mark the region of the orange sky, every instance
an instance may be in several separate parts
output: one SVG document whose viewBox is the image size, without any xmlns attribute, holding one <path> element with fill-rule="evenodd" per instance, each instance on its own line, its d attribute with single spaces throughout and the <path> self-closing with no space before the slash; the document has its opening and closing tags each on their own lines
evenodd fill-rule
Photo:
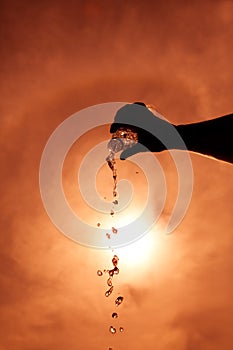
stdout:
<svg viewBox="0 0 233 350">
<path fill-rule="evenodd" d="M 166 176 L 168 192 L 165 208 L 158 226 L 144 238 L 150 245 L 132 246 L 131 252 L 118 251 L 120 272 L 115 281 L 115 293 L 122 293 L 125 298 L 118 324 L 125 328 L 125 333 L 113 335 L 108 333 L 114 298 L 105 299 L 106 282 L 95 274 L 97 269 L 111 267 L 112 253 L 83 247 L 66 238 L 53 226 L 44 209 L 39 192 L 39 166 L 42 152 L 49 137 L 56 127 L 72 114 L 85 107 L 100 103 L 115 101 L 143 101 L 154 104 L 163 115 L 173 123 L 188 123 L 232 113 L 232 73 L 233 1 L 196 1 L 189 4 L 185 1 L 148 2 L 134 1 L 47 1 L 41 2 L 19 1 L 1 1 L 1 153 L 2 219 L 0 241 L 0 350 L 47 350 L 106 349 L 163 350 L 229 350 L 233 348 L 232 224 L 233 166 L 229 164 L 193 154 L 191 156 L 195 178 L 193 196 L 187 215 L 174 233 L 168 236 L 162 231 L 170 215 L 176 193 L 177 174 L 174 165 L 166 152 L 157 156 Z M 87 138 L 79 141 L 72 151 L 71 159 L 74 159 L 76 149 L 78 160 L 85 155 L 87 145 L 92 145 Z M 118 162 L 120 177 L 130 175 L 130 163 Z M 69 195 L 74 185 L 67 180 L 73 176 L 66 167 L 65 183 Z M 103 171 L 109 178 L 104 181 L 106 194 L 111 191 L 111 174 Z M 109 137 L 106 129 L 97 132 L 98 141 Z"/>
</svg>

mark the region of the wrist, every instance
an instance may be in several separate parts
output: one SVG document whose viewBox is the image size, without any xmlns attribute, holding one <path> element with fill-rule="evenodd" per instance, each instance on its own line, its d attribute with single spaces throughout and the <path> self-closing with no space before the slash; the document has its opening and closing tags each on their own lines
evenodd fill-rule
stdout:
<svg viewBox="0 0 233 350">
<path fill-rule="evenodd" d="M 187 127 L 189 126 L 187 125 L 180 124 L 178 125 L 174 125 L 174 126 L 176 130 L 183 142 L 183 143 L 182 147 L 178 148 L 183 150 L 185 150 L 183 149 L 190 150 L 192 142 L 193 137 L 192 133 L 190 133 Z"/>
</svg>

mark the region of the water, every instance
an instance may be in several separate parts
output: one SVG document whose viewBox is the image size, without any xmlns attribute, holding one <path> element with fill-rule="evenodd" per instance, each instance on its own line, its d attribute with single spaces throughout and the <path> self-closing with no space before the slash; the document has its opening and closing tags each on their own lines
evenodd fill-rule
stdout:
<svg viewBox="0 0 233 350">
<path fill-rule="evenodd" d="M 116 332 L 116 328 L 112 326 L 109 327 L 109 332 L 113 334 L 117 333 Z"/>
<path fill-rule="evenodd" d="M 116 166 L 115 153 L 111 151 L 106 159 L 108 165 L 112 171 L 113 183 L 113 197 L 117 197 L 118 193 L 117 192 L 117 170 Z"/>
<path fill-rule="evenodd" d="M 107 281 L 107 285 L 110 286 L 112 286 L 112 277 L 109 277 Z"/>
<path fill-rule="evenodd" d="M 112 170 L 113 180 L 114 185 L 113 186 L 113 197 L 117 197 L 118 193 L 117 192 L 117 170 L 116 165 L 115 154 L 121 151 L 125 150 L 134 146 L 138 141 L 138 133 L 128 128 L 124 128 L 119 128 L 116 132 L 112 134 L 112 139 L 109 141 L 107 146 L 109 151 L 109 155 L 107 156 L 106 160 L 111 170 Z"/>
<path fill-rule="evenodd" d="M 106 160 L 112 172 L 113 182 L 113 188 L 112 192 L 113 196 L 113 201 L 111 202 L 115 205 L 118 205 L 118 200 L 115 198 L 118 196 L 117 189 L 117 170 L 116 166 L 115 153 L 121 150 L 124 146 L 124 142 L 128 143 L 128 140 L 124 140 L 112 139 L 109 144 L 111 143 L 111 147 L 109 147 L 110 152 Z M 98 276 L 102 276 L 103 272 L 108 274 L 109 276 L 107 280 L 107 284 L 110 288 L 105 292 L 105 296 L 108 297 L 113 293 L 114 288 L 113 283 L 113 279 L 114 275 L 118 275 L 119 273 L 118 263 L 119 259 L 117 255 L 113 255 L 112 262 L 114 268 L 109 270 L 105 269 L 102 273 L 101 269 L 97 271 Z M 115 306 L 119 306 L 122 303 L 124 298 L 122 296 L 118 296 L 115 300 Z M 114 334 L 118 331 L 112 324 L 109 328 L 109 333 Z M 118 318 L 118 313 L 113 311 L 112 315 L 112 319 Z M 112 233 L 117 235 L 118 230 L 114 227 L 112 227 Z M 110 214 L 113 218 L 115 212 L 112 208 Z M 112 236 L 106 232 L 106 236 L 109 240 Z M 123 332 L 123 327 L 119 327 L 119 332 Z M 108 350 L 113 350 L 113 348 L 109 346 Z M 96 225 L 99 227 L 99 223 Z M 123 137 L 125 136 L 120 136 Z"/>
<path fill-rule="evenodd" d="M 114 274 L 114 269 L 110 270 L 108 270 L 109 276 L 111 276 L 111 278 Z"/>
<path fill-rule="evenodd" d="M 112 231 L 115 235 L 116 233 L 117 235 L 118 231 L 116 228 L 112 227 Z"/>
<path fill-rule="evenodd" d="M 114 267 L 116 267 L 118 263 L 119 258 L 118 257 L 117 255 L 114 255 L 112 261 Z"/>
<path fill-rule="evenodd" d="M 114 274 L 119 274 L 119 270 L 118 267 L 115 266 L 113 270 L 114 272 Z"/>
<path fill-rule="evenodd" d="M 106 293 L 105 291 L 105 296 L 108 297 L 112 294 L 114 288 L 113 284 L 108 291 L 107 289 Z"/>
<path fill-rule="evenodd" d="M 110 152 L 117 153 L 126 149 L 134 146 L 138 141 L 138 133 L 129 128 L 124 127 L 120 127 L 119 129 L 115 131 L 112 135 L 112 139 L 109 141 L 108 146 L 107 146 Z"/>
<path fill-rule="evenodd" d="M 119 270 L 118 266 L 119 258 L 115 253 L 112 258 L 112 263 L 113 267 L 114 268 L 109 270 L 105 269 L 103 271 L 99 270 L 97 271 L 97 275 L 102 277 L 103 273 L 108 273 L 109 276 L 107 280 L 107 284 L 110 288 L 105 292 L 105 296 L 108 297 L 113 293 L 114 288 L 113 283 L 113 279 L 114 275 L 119 274 Z M 124 298 L 122 296 L 118 296 L 115 300 L 115 306 L 119 306 L 123 301 Z M 117 333 L 117 328 L 112 325 L 109 327 L 109 331 L 112 335 L 113 334 Z M 117 319 L 119 317 L 117 312 L 112 312 L 112 314 L 111 316 L 113 320 Z M 121 333 L 124 331 L 124 328 L 120 326 L 118 330 L 120 334 Z M 112 348 L 107 348 L 110 349 L 114 349 Z"/>
<path fill-rule="evenodd" d="M 122 296 L 118 296 L 120 297 L 117 297 L 115 301 L 115 305 L 118 306 L 121 304 L 122 304 L 124 298 Z"/>
</svg>

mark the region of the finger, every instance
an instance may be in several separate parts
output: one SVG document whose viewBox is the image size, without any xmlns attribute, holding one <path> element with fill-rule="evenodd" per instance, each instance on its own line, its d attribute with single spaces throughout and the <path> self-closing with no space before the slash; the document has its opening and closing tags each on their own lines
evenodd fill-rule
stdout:
<svg viewBox="0 0 233 350">
<path fill-rule="evenodd" d="M 129 148 L 128 148 L 120 154 L 120 159 L 123 160 L 127 159 L 128 158 L 133 155 L 143 151 L 144 149 L 145 148 L 141 145 L 137 143 L 137 144 Z"/>
</svg>

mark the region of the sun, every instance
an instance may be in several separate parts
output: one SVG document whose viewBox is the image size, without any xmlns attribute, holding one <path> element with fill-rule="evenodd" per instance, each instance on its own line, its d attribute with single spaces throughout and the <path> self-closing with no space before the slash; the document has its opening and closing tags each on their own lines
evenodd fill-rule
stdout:
<svg viewBox="0 0 233 350">
<path fill-rule="evenodd" d="M 115 249 L 114 251 L 119 258 L 120 265 L 123 269 L 128 269 L 132 270 L 133 269 L 142 270 L 147 269 L 156 254 L 158 247 L 154 230 L 146 234 L 142 237 L 136 241 L 123 247 Z"/>
</svg>

